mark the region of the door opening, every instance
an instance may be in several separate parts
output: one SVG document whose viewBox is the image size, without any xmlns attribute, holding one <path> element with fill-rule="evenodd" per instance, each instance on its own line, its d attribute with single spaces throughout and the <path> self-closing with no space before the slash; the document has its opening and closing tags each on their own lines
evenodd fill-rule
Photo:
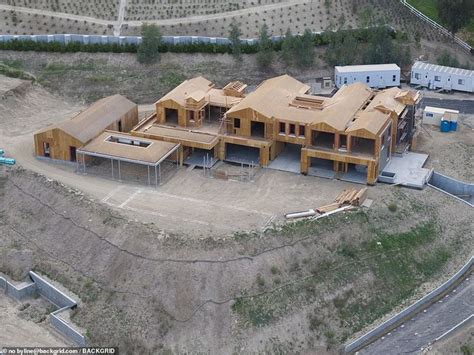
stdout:
<svg viewBox="0 0 474 355">
<path fill-rule="evenodd" d="M 72 162 L 76 162 L 76 147 L 71 146 L 69 147 L 70 149 L 70 161 Z"/>
<path fill-rule="evenodd" d="M 43 146 L 44 156 L 46 157 L 50 157 L 50 146 L 48 142 L 43 142 Z"/>
</svg>

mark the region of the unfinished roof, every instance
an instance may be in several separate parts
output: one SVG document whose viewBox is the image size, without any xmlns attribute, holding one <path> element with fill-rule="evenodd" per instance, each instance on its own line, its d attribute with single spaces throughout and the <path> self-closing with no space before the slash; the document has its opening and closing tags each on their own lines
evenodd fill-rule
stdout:
<svg viewBox="0 0 474 355">
<path fill-rule="evenodd" d="M 45 128 L 37 133 L 39 133 L 57 128 L 65 132 L 80 141 L 86 143 L 95 137 L 120 118 L 128 113 L 132 110 L 137 108 L 137 105 L 123 96 L 117 94 L 117 95 L 110 96 L 97 101 L 91 106 L 72 118 Z"/>
<path fill-rule="evenodd" d="M 309 125 L 324 123 L 331 127 L 336 131 L 344 131 L 356 114 L 375 93 L 363 83 L 356 83 L 344 86 L 331 98 L 305 94 L 309 90 L 308 86 L 287 75 L 278 77 L 264 81 L 257 89 L 228 111 L 227 114 L 250 108 L 269 118 Z"/>
<path fill-rule="evenodd" d="M 224 89 L 218 89 L 212 88 L 208 93 L 209 100 L 209 104 L 212 106 L 227 108 L 229 108 L 237 104 L 242 101 L 243 98 L 241 97 L 230 96 L 226 95 Z"/>
<path fill-rule="evenodd" d="M 351 73 L 358 72 L 389 71 L 400 71 L 400 67 L 398 65 L 394 64 L 373 64 L 371 65 L 362 65 L 340 66 L 336 66 L 335 69 L 340 73 Z"/>
<path fill-rule="evenodd" d="M 384 111 L 386 110 L 396 112 L 399 116 L 406 107 L 403 103 L 396 99 L 396 96 L 403 92 L 401 89 L 395 87 L 389 89 L 383 90 L 377 93 L 370 103 L 367 107 L 367 111 L 368 110 L 378 109 Z"/>
<path fill-rule="evenodd" d="M 412 67 L 412 70 L 424 70 L 432 72 L 443 73 L 462 76 L 469 77 L 474 77 L 474 71 L 458 68 L 444 66 L 427 63 L 419 61 L 416 61 Z"/>
<path fill-rule="evenodd" d="M 366 110 L 358 112 L 354 118 L 351 122 L 345 132 L 351 133 L 355 133 L 357 131 L 365 131 L 372 135 L 372 136 L 376 136 L 384 126 L 390 118 L 390 114 L 382 112 L 378 110 Z"/>
<path fill-rule="evenodd" d="M 332 127 L 338 131 L 344 131 L 352 120 L 357 112 L 362 108 L 373 95 L 373 91 L 363 83 L 355 83 L 350 85 L 345 85 L 327 102 L 327 106 L 322 110 L 318 118 L 318 122 L 323 122 Z"/>
<path fill-rule="evenodd" d="M 211 149 L 217 144 L 219 140 L 217 136 L 208 133 L 192 131 L 178 128 L 174 127 L 169 127 L 161 125 L 155 125 L 155 124 L 138 131 L 151 136 L 155 136 L 159 139 L 161 138 L 171 142 L 182 142 L 184 145 L 193 147 L 194 146 L 199 147 L 204 145 L 207 149 Z"/>
<path fill-rule="evenodd" d="M 213 83 L 201 76 L 192 79 L 186 80 L 174 89 L 168 93 L 156 102 L 158 103 L 169 100 L 173 100 L 174 101 L 182 106 L 186 106 L 186 98 L 192 98 L 196 100 L 196 101 L 200 101 L 199 97 L 208 93 L 208 92 L 214 85 Z"/>
<path fill-rule="evenodd" d="M 229 83 L 223 88 L 223 89 L 226 95 L 233 96 L 243 97 L 244 95 L 245 90 L 247 87 L 247 85 L 239 81 L 233 81 Z"/>
<path fill-rule="evenodd" d="M 286 108 L 295 95 L 301 95 L 306 93 L 310 88 L 309 86 L 287 75 L 283 75 L 270 79 L 266 80 L 259 85 L 255 90 L 247 96 L 238 104 L 232 107 L 227 113 L 228 114 L 249 108 L 254 110 L 269 118 L 276 117 L 278 113 L 282 108 Z"/>
<path fill-rule="evenodd" d="M 164 160 L 178 148 L 179 144 L 172 143 L 149 139 L 111 131 L 105 131 L 89 143 L 79 149 L 78 152 L 83 154 L 143 164 L 152 166 L 156 166 Z"/>
</svg>

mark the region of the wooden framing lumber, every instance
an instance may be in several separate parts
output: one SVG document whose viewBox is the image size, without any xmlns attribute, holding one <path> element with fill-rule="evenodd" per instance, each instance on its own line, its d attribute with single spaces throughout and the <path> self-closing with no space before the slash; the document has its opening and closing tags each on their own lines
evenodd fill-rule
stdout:
<svg viewBox="0 0 474 355">
<path fill-rule="evenodd" d="M 323 206 L 322 206 L 316 209 L 317 212 L 321 214 L 327 213 L 337 209 L 340 208 L 340 204 L 338 203 L 334 203 L 330 204 L 327 205 Z"/>
</svg>

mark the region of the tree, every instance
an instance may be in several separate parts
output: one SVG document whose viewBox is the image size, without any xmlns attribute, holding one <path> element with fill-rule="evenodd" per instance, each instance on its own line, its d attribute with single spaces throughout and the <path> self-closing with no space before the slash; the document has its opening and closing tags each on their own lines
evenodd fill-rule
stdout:
<svg viewBox="0 0 474 355">
<path fill-rule="evenodd" d="M 324 56 L 327 63 L 332 66 L 337 65 L 351 65 L 355 63 L 357 59 L 358 49 L 357 51 L 358 42 L 351 31 L 339 31 L 335 32 L 331 32 L 328 47 Z"/>
<path fill-rule="evenodd" d="M 313 35 L 309 29 L 306 29 L 301 37 L 297 37 L 296 45 L 297 65 L 302 68 L 306 68 L 311 66 L 314 62 L 314 46 Z"/>
<path fill-rule="evenodd" d="M 474 2 L 471 0 L 438 0 L 437 5 L 438 13 L 441 21 L 449 30 L 453 35 L 470 22 L 472 16 L 474 16 Z"/>
<path fill-rule="evenodd" d="M 290 29 L 288 28 L 285 34 L 285 36 L 282 42 L 281 51 L 281 58 L 287 67 L 291 65 L 293 61 L 295 54 L 295 38 L 292 33 Z"/>
<path fill-rule="evenodd" d="M 151 24 L 143 23 L 141 30 L 142 41 L 139 46 L 137 52 L 137 58 L 140 63 L 144 63 L 148 64 L 153 63 L 159 60 L 159 47 L 161 43 L 161 34 L 159 29 L 157 25 Z"/>
<path fill-rule="evenodd" d="M 393 40 L 391 36 L 390 30 L 385 26 L 380 26 L 368 29 L 370 30 L 369 34 L 368 45 L 364 55 L 364 60 L 365 64 L 373 64 L 388 63 L 396 61 L 396 57 Z"/>
<path fill-rule="evenodd" d="M 458 67 L 461 65 L 460 64 L 456 57 L 451 55 L 447 50 L 444 50 L 442 54 L 437 58 L 437 62 L 439 65 L 451 67 Z"/>
<path fill-rule="evenodd" d="M 241 46 L 240 35 L 241 37 L 241 32 L 236 22 L 234 21 L 233 21 L 230 26 L 229 41 L 230 39 L 231 45 L 232 55 L 236 61 L 240 62 L 242 59 Z"/>
<path fill-rule="evenodd" d="M 268 68 L 272 64 L 274 57 L 273 43 L 268 34 L 268 27 L 265 23 L 261 28 L 260 32 L 258 44 L 258 50 L 256 59 L 257 63 L 260 68 Z"/>
</svg>

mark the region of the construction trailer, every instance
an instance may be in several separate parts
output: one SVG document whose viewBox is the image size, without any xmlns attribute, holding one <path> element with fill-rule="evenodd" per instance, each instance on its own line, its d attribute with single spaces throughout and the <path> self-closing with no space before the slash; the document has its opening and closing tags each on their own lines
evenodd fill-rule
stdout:
<svg viewBox="0 0 474 355">
<path fill-rule="evenodd" d="M 419 61 L 416 61 L 412 67 L 410 84 L 414 85 L 424 87 L 434 90 L 442 90 L 451 91 L 453 90 L 474 93 L 474 71 L 463 69 L 437 65 Z"/>
<path fill-rule="evenodd" d="M 396 87 L 400 86 L 400 77 L 401 71 L 397 64 L 375 64 L 373 65 L 362 65 L 340 66 L 335 66 L 335 83 L 337 88 L 341 88 L 343 85 L 347 85 L 355 83 L 363 83 L 369 87 L 378 89 L 390 87 Z"/>
<path fill-rule="evenodd" d="M 459 110 L 454 110 L 442 108 L 426 106 L 423 112 L 423 118 L 422 120 L 423 124 L 428 124 L 438 126 L 440 126 L 442 120 L 453 122 L 457 122 L 459 114 Z"/>
<path fill-rule="evenodd" d="M 361 181 L 371 184 L 376 182 L 379 174 L 396 150 L 409 147 L 415 134 L 414 109 L 420 98 L 420 93 L 400 89 L 396 87 L 380 91 L 373 90 L 363 83 L 345 85 L 332 97 L 309 95 L 310 87 L 287 75 L 265 80 L 249 95 L 219 94 L 219 102 L 230 102 L 217 127 L 205 118 L 205 108 L 218 100 L 212 99 L 215 88 L 212 83 L 201 77 L 186 81 L 157 102 L 157 112 L 132 130 L 132 135 L 178 143 L 190 149 L 210 149 L 215 158 L 236 163 L 257 164 L 270 167 L 281 158 L 294 160 L 283 164 L 297 166 L 297 171 L 304 174 L 333 177 L 355 176 Z M 197 112 L 203 112 L 199 122 L 188 113 L 197 107 Z M 172 104 L 177 108 L 170 123 L 167 110 Z M 190 98 L 199 103 L 196 107 L 185 101 Z M 242 82 L 230 86 L 243 87 Z"/>
<path fill-rule="evenodd" d="M 47 127 L 35 133 L 34 137 L 35 151 L 36 156 L 73 162 L 77 162 L 77 150 L 99 135 L 105 130 L 112 130 L 120 132 L 129 132 L 138 122 L 138 107 L 135 103 L 120 95 L 115 95 L 99 100 L 82 112 L 72 118 Z"/>
</svg>

